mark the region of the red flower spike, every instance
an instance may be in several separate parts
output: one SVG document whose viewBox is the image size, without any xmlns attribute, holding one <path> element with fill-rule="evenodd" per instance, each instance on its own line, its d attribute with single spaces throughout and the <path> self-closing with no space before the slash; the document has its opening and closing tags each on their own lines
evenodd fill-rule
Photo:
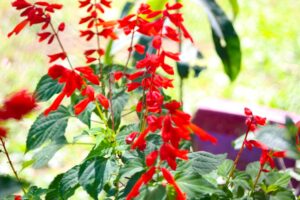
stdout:
<svg viewBox="0 0 300 200">
<path fill-rule="evenodd" d="M 145 53 L 145 46 L 144 46 L 140 44 L 136 44 L 134 47 L 136 52 L 137 52 L 142 55 L 143 54 Z"/>
<path fill-rule="evenodd" d="M 35 108 L 37 107 L 36 101 L 32 94 L 25 90 L 21 90 L 21 91 L 15 93 L 5 100 L 4 104 L 0 110 L 0 120 L 14 119 L 19 120 L 25 115 L 29 113 Z"/>
<path fill-rule="evenodd" d="M 149 167 L 155 164 L 156 160 L 158 156 L 158 151 L 154 151 L 152 152 L 146 156 L 146 165 Z"/>
<path fill-rule="evenodd" d="M 176 200 L 186 200 L 186 194 L 182 192 L 178 185 L 177 184 L 172 174 L 165 168 L 161 168 L 162 173 L 164 177 L 169 184 L 173 186 L 177 194 L 176 196 Z"/>
<path fill-rule="evenodd" d="M 107 109 L 109 108 L 109 102 L 107 98 L 103 95 L 102 94 L 98 94 L 96 98 L 97 98 L 97 99 L 104 108 Z"/>
<path fill-rule="evenodd" d="M 152 178 L 155 173 L 156 169 L 155 167 L 152 167 L 140 177 L 132 188 L 128 195 L 127 194 L 126 200 L 131 200 L 135 198 L 135 197 L 139 195 L 139 191 L 140 187 L 144 184 L 147 184 Z"/>
<path fill-rule="evenodd" d="M 1 127 L 0 128 L 0 139 L 6 138 L 7 136 L 7 130 L 5 128 Z"/>
<path fill-rule="evenodd" d="M 61 53 L 54 54 L 52 55 L 48 55 L 49 59 L 50 57 L 49 63 L 51 63 L 59 59 L 63 60 L 66 59 L 67 56 L 65 52 L 61 52 Z"/>
</svg>

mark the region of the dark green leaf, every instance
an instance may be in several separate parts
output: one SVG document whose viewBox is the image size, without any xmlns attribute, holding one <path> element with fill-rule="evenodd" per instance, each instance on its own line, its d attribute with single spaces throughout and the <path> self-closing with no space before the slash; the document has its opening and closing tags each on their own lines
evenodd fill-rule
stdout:
<svg viewBox="0 0 300 200">
<path fill-rule="evenodd" d="M 282 191 L 279 191 L 275 193 L 270 196 L 269 200 L 294 200 L 296 199 L 295 196 L 294 196 L 292 191 L 284 190 L 280 190 Z"/>
<path fill-rule="evenodd" d="M 48 163 L 58 150 L 62 148 L 67 142 L 64 136 L 60 137 L 62 138 L 58 138 L 45 147 L 44 147 L 33 156 L 34 164 L 33 162 L 33 167 L 36 168 L 41 168 L 48 164 Z"/>
<path fill-rule="evenodd" d="M 40 197 L 44 195 L 48 192 L 50 192 L 46 189 L 39 188 L 36 186 L 31 186 L 28 191 L 24 196 L 23 199 L 26 200 L 39 200 L 43 199 Z"/>
<path fill-rule="evenodd" d="M 79 183 L 87 192 L 93 199 L 98 199 L 98 195 L 103 188 L 106 183 L 110 181 L 109 180 L 117 168 L 117 164 L 116 163 L 113 159 L 109 159 L 101 157 L 95 157 L 95 158 L 87 160 L 82 164 L 81 164 L 79 172 Z"/>
<path fill-rule="evenodd" d="M 242 56 L 241 51 L 239 38 L 232 24 L 224 12 L 221 8 L 216 2 L 215 0 L 199 0 L 203 4 L 208 15 L 212 30 L 212 35 L 216 50 L 223 63 L 225 71 L 231 81 L 234 81 L 237 77 L 240 71 L 241 65 L 241 60 Z"/>
<path fill-rule="evenodd" d="M 36 100 L 39 101 L 47 101 L 54 95 L 60 92 L 61 92 L 63 85 L 58 83 L 57 80 L 54 80 L 46 74 L 40 80 L 36 87 L 35 92 Z"/>
<path fill-rule="evenodd" d="M 217 174 L 224 177 L 228 177 L 229 174 L 231 169 L 232 169 L 233 163 L 233 161 L 228 159 L 225 159 L 227 160 L 223 160 L 225 161 L 218 167 Z"/>
<path fill-rule="evenodd" d="M 200 66 L 194 66 L 193 68 L 194 72 L 194 76 L 195 78 L 199 77 L 200 73 L 204 70 L 206 69 L 206 67 Z"/>
<path fill-rule="evenodd" d="M 214 170 L 225 160 L 226 156 L 226 154 L 223 154 L 215 155 L 208 152 L 200 151 L 198 152 L 194 152 L 189 154 L 189 156 L 190 160 L 188 161 L 192 167 L 188 169 L 193 171 L 191 172 L 195 172 L 201 175 L 204 175 L 209 173 Z"/>
<path fill-rule="evenodd" d="M 188 63 L 178 62 L 176 64 L 178 73 L 179 75 L 182 79 L 184 78 L 188 78 L 189 71 L 189 67 Z"/>
<path fill-rule="evenodd" d="M 112 104 L 114 115 L 114 125 L 115 130 L 119 127 L 121 120 L 122 110 L 123 112 L 124 108 L 128 101 L 129 97 L 129 95 L 123 90 L 115 93 L 114 94 L 112 100 Z"/>
<path fill-rule="evenodd" d="M 283 187 L 283 188 L 287 187 L 289 182 L 290 182 L 291 177 L 288 173 L 276 172 L 271 172 L 266 175 L 266 181 L 268 185 L 274 185 L 279 187 Z"/>
<path fill-rule="evenodd" d="M 161 185 L 158 185 L 154 187 L 150 187 L 146 189 L 144 198 L 142 199 L 147 200 L 162 200 L 166 198 L 166 189 L 165 187 Z"/>
<path fill-rule="evenodd" d="M 69 113 L 66 107 L 62 106 L 60 106 L 58 110 L 51 112 L 47 117 L 46 115 L 42 114 L 38 117 L 31 127 L 29 131 L 26 143 L 27 152 L 28 151 L 35 149 L 39 147 L 45 142 L 49 140 L 53 141 L 64 136 L 67 125 L 69 114 Z"/>
<path fill-rule="evenodd" d="M 132 8 L 133 8 L 134 4 L 133 2 L 126 2 L 121 12 L 121 14 L 120 18 L 122 18 L 126 16 L 127 14 L 128 16 L 128 14 Z"/>
<path fill-rule="evenodd" d="M 21 190 L 21 186 L 19 182 L 14 178 L 7 176 L 0 176 L 0 199 L 1 199 L 7 196 L 15 193 Z"/>
<path fill-rule="evenodd" d="M 200 175 L 197 173 L 181 173 L 176 179 L 177 184 L 178 184 L 182 191 L 186 193 L 189 198 L 190 198 L 205 194 L 211 194 L 217 191 L 217 188 L 206 180 Z"/>
<path fill-rule="evenodd" d="M 89 127 L 91 126 L 91 116 L 95 108 L 95 104 L 94 103 L 90 103 L 87 107 L 81 114 L 77 116 L 80 121 L 81 121 Z"/>
</svg>

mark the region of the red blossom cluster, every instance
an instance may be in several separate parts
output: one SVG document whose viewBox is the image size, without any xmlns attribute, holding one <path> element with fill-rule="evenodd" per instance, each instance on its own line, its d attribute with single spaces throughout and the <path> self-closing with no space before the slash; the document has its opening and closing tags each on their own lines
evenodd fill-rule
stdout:
<svg viewBox="0 0 300 200">
<path fill-rule="evenodd" d="M 81 18 L 79 24 L 87 24 L 87 28 L 83 30 L 80 31 L 80 37 L 84 37 L 88 41 L 92 39 L 96 36 L 98 45 L 96 48 L 89 49 L 85 51 L 86 63 L 91 63 L 97 60 L 100 60 L 101 56 L 105 53 L 104 49 L 100 48 L 99 39 L 100 41 L 99 37 L 110 38 L 114 40 L 118 38 L 114 31 L 114 28 L 117 23 L 118 22 L 113 20 L 107 21 L 106 21 L 102 18 L 100 18 L 100 15 L 105 13 L 105 7 L 107 8 L 111 8 L 111 1 L 103 0 L 81 0 L 79 2 L 80 4 L 80 8 L 86 8 L 86 9 L 88 16 Z"/>
<path fill-rule="evenodd" d="M 8 34 L 9 38 L 13 33 L 18 34 L 27 24 L 31 25 L 42 24 L 41 31 L 38 35 L 40 43 L 48 38 L 48 44 L 51 44 L 55 38 L 57 39 L 62 51 L 48 56 L 50 64 L 59 60 L 63 60 L 68 59 L 71 69 L 68 69 L 62 65 L 59 64 L 55 64 L 50 67 L 47 74 L 53 79 L 58 80 L 59 83 L 64 85 L 62 92 L 58 95 L 51 105 L 45 110 L 44 114 L 47 115 L 52 111 L 57 109 L 65 97 L 70 97 L 76 90 L 80 91 L 83 96 L 87 97 L 74 107 L 76 114 L 80 114 L 90 102 L 98 100 L 102 106 L 106 109 L 108 108 L 108 101 L 104 95 L 98 94 L 96 98 L 92 97 L 91 93 L 94 94 L 94 89 L 91 87 L 88 88 L 88 84 L 100 85 L 99 78 L 89 66 L 82 66 L 73 68 L 66 52 L 59 39 L 58 32 L 64 31 L 65 25 L 63 22 L 59 24 L 56 31 L 51 21 L 51 15 L 55 10 L 63 8 L 61 4 L 51 4 L 45 1 L 38 1 L 34 3 L 30 3 L 24 0 L 15 0 L 11 5 L 17 9 L 22 11 L 21 16 L 27 18 L 17 25 L 12 32 Z M 81 7 L 83 7 L 92 2 L 88 1 L 80 1 Z M 109 1 L 101 0 L 101 4 L 109 6 Z M 50 26 L 51 31 L 44 31 Z M 98 9 L 99 5 L 93 4 L 93 8 L 95 5 Z"/>
<path fill-rule="evenodd" d="M 115 73 L 115 79 L 118 80 L 125 75 L 129 82 L 127 85 L 127 91 L 130 92 L 140 88 L 144 91 L 144 95 L 137 104 L 136 111 L 142 114 L 142 127 L 140 132 L 133 132 L 127 136 L 126 142 L 131 145 L 131 149 L 145 150 L 147 143 L 146 138 L 148 134 L 153 133 L 160 132 L 163 143 L 159 149 L 152 152 L 146 157 L 146 163 L 149 168 L 145 174 L 139 179 L 127 197 L 127 200 L 132 199 L 138 195 L 141 186 L 148 183 L 156 170 L 161 171 L 168 183 L 173 186 L 177 194 L 175 199 L 179 200 L 186 199 L 185 194 L 181 191 L 171 173 L 165 168 L 159 167 L 163 162 L 167 163 L 171 169 L 176 170 L 177 164 L 177 159 L 187 160 L 189 150 L 181 149 L 180 145 L 181 141 L 191 139 L 191 133 L 194 133 L 202 139 L 213 143 L 217 142 L 215 138 L 207 133 L 203 130 L 190 122 L 191 116 L 181 110 L 181 103 L 174 101 L 166 102 L 161 90 L 173 87 L 172 79 L 168 78 L 157 72 L 160 68 L 169 75 L 173 75 L 174 71 L 172 67 L 165 62 L 170 59 L 176 62 L 179 61 L 179 53 L 165 50 L 162 46 L 163 39 L 169 39 L 179 43 L 179 33 L 178 29 L 180 29 L 184 37 L 193 41 L 190 35 L 186 30 L 183 24 L 183 19 L 181 14 L 177 12 L 182 6 L 179 2 L 173 5 L 166 4 L 165 10 L 153 11 L 148 4 L 142 4 L 138 10 L 137 14 L 131 14 L 118 21 L 119 23 L 119 28 L 123 29 L 125 34 L 132 34 L 136 32 L 153 38 L 152 42 L 152 46 L 157 52 L 153 54 L 146 54 L 144 59 L 138 61 L 135 67 L 137 71 L 130 74 L 119 71 Z M 145 47 L 140 44 L 134 45 L 135 51 L 141 54 L 145 54 Z M 128 49 L 131 51 L 132 47 Z"/>
<path fill-rule="evenodd" d="M 17 92 L 6 99 L 0 109 L 0 122 L 5 121 L 11 119 L 21 120 L 23 116 L 31 112 L 37 105 L 35 99 L 32 94 L 31 94 L 25 90 L 20 90 L 22 91 Z M 0 138 L 5 138 L 7 134 L 7 130 L 5 128 L 1 127 L 0 128 Z"/>
<path fill-rule="evenodd" d="M 285 151 L 274 151 L 267 146 L 267 145 L 262 143 L 262 142 L 255 140 L 247 140 L 247 137 L 245 137 L 244 144 L 249 150 L 252 150 L 253 148 L 254 147 L 259 149 L 263 151 L 260 158 L 261 170 L 265 172 L 269 172 L 270 171 L 264 168 L 265 164 L 269 164 L 269 165 L 272 169 L 275 167 L 275 163 L 273 159 L 274 157 L 278 157 L 281 158 L 285 157 Z M 266 123 L 266 119 L 256 115 L 253 115 L 252 111 L 248 108 L 244 109 L 246 117 L 246 124 L 248 128 L 247 135 L 249 131 L 255 131 L 257 127 L 257 125 L 265 125 Z"/>
</svg>

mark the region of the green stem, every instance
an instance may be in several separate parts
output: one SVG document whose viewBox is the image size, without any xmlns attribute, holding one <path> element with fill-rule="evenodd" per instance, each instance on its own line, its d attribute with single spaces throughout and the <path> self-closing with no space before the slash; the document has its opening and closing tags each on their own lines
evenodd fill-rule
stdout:
<svg viewBox="0 0 300 200">
<path fill-rule="evenodd" d="M 22 189 L 23 193 L 26 194 L 26 191 L 22 184 L 22 183 L 19 177 L 17 172 L 16 171 L 14 166 L 12 162 L 8 152 L 4 141 L 3 138 L 0 138 L 1 143 L 3 147 L 4 153 L 5 154 L 11 169 L 12 169 L 13 172 L 16 178 L 20 184 Z"/>
<path fill-rule="evenodd" d="M 260 169 L 257 175 L 252 189 L 252 194 L 255 190 L 255 188 L 257 184 L 263 170 L 263 166 L 260 166 Z"/>
</svg>

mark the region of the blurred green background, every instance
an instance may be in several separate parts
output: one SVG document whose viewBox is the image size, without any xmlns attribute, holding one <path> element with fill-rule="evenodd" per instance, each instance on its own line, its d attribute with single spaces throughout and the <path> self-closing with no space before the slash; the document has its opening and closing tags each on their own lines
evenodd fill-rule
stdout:
<svg viewBox="0 0 300 200">
<path fill-rule="evenodd" d="M 200 101 L 207 98 L 219 98 L 228 99 L 239 102 L 245 105 L 254 104 L 291 111 L 300 114 L 300 28 L 299 24 L 300 14 L 300 1 L 289 0 L 281 1 L 271 0 L 239 1 L 240 11 L 234 23 L 235 28 L 240 38 L 243 56 L 241 73 L 235 82 L 231 83 L 223 71 L 222 63 L 216 54 L 213 45 L 209 23 L 203 9 L 192 1 L 184 0 L 184 12 L 186 26 L 194 38 L 196 46 L 200 49 L 204 56 L 201 64 L 206 65 L 207 69 L 201 73 L 200 77 L 196 78 L 191 77 L 185 81 L 184 93 L 185 93 L 184 101 L 188 109 L 195 110 Z M 24 88 L 33 91 L 40 77 L 46 73 L 49 66 L 47 63 L 48 59 L 45 55 L 58 51 L 56 44 L 50 46 L 36 42 L 38 27 L 28 28 L 19 35 L 8 40 L 6 36 L 20 20 L 19 13 L 10 7 L 10 1 L 0 1 L 0 71 L 1 75 L 0 88 L 0 101 L 11 92 Z M 67 25 L 67 29 L 62 36 L 66 49 L 71 56 L 71 60 L 77 65 L 83 65 L 84 61 L 83 52 L 90 44 L 79 38 L 79 27 L 78 23 L 80 16 L 84 16 L 84 12 L 78 10 L 78 1 L 60 0 L 66 6 L 54 16 L 54 23 L 58 24 L 63 20 Z M 74 154 L 84 157 L 85 150 L 72 147 L 68 150 L 64 149 L 55 156 L 55 161 L 46 169 L 35 170 L 29 169 L 24 170 L 21 176 L 25 177 L 45 187 L 52 179 L 54 175 L 67 169 L 69 165 L 75 164 L 81 160 L 70 161 Z M 30 155 L 24 158 L 25 140 L 27 132 L 36 115 L 34 114 L 17 125 L 9 122 L 10 133 L 8 146 L 19 169 L 22 162 L 27 159 Z M 115 0 L 113 4 L 113 9 L 106 15 L 116 18 L 119 14 L 121 8 L 126 1 Z M 232 19 L 232 11 L 228 0 L 219 0 L 218 2 L 226 12 L 228 16 Z M 11 172 L 0 156 L 0 174 Z M 178 99 L 178 90 L 172 90 L 171 95 Z M 68 130 L 72 130 L 72 126 L 68 126 Z M 67 158 L 68 164 L 63 163 Z M 120 61 L 124 60 L 121 54 Z M 174 84 L 178 85 L 178 79 Z M 41 112 L 43 105 L 39 111 Z"/>
</svg>

